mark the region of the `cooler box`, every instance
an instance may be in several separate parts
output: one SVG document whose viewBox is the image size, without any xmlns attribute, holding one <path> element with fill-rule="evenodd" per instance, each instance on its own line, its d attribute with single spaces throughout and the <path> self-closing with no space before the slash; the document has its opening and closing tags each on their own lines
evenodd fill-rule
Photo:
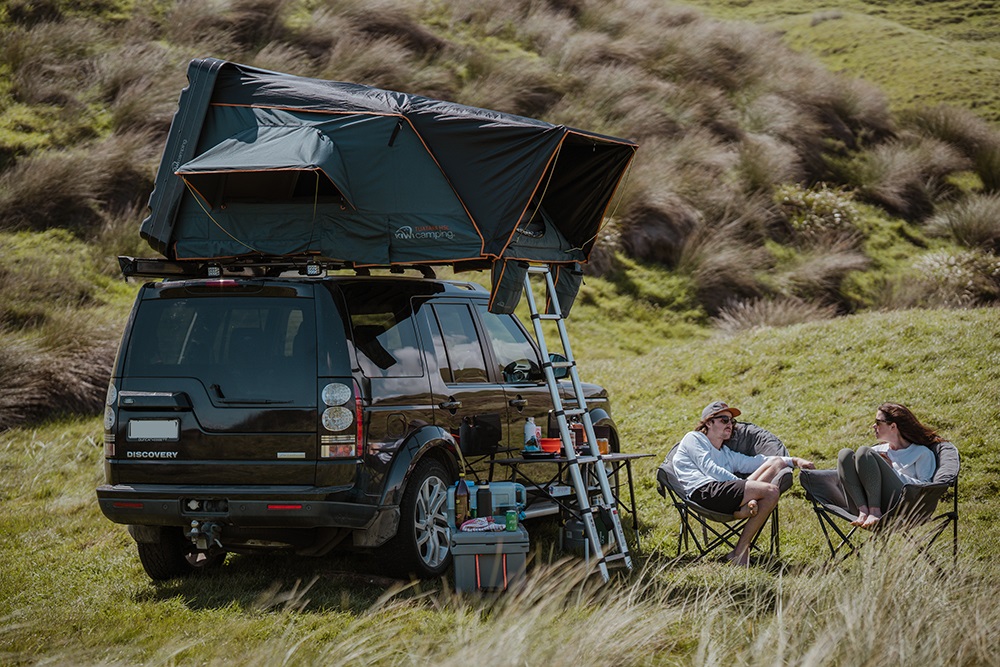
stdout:
<svg viewBox="0 0 1000 667">
<path fill-rule="evenodd" d="M 526 563 L 526 557 L 529 547 L 529 535 L 520 523 L 516 531 L 488 532 L 465 532 L 453 530 L 451 536 L 451 551 L 454 559 L 455 575 L 455 591 L 461 592 L 505 590 L 524 578 Z"/>
</svg>

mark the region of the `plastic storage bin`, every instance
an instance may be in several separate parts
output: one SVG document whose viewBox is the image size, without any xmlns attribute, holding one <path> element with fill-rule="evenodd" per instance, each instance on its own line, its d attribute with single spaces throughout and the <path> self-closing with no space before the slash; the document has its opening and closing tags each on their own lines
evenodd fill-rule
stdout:
<svg viewBox="0 0 1000 667">
<path fill-rule="evenodd" d="M 451 544 L 455 570 L 455 588 L 456 592 L 495 591 L 505 590 L 519 583 L 524 578 L 529 541 L 529 537 L 525 528 L 519 524 L 516 531 L 490 532 L 468 532 L 452 531 Z"/>
<path fill-rule="evenodd" d="M 525 488 L 522 484 L 511 482 L 491 482 L 490 487 L 494 509 L 493 513 L 498 521 L 502 521 L 508 509 L 512 509 L 519 512 L 523 509 L 526 503 L 526 495 Z M 447 514 L 450 526 L 455 527 L 454 512 L 455 506 L 454 502 L 455 486 L 449 488 L 447 496 Z M 474 482 L 466 482 L 469 488 L 470 509 L 477 509 L 476 496 L 476 488 Z"/>
</svg>

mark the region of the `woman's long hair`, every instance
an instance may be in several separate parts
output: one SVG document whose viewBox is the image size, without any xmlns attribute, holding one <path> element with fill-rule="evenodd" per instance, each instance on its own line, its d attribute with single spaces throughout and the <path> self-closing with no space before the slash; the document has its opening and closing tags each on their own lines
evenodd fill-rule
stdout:
<svg viewBox="0 0 1000 667">
<path fill-rule="evenodd" d="M 896 424 L 902 438 L 908 442 L 928 446 L 945 440 L 935 432 L 936 431 L 921 423 L 908 408 L 902 405 L 893 403 L 884 403 L 877 408 L 886 416 L 888 422 Z"/>
</svg>

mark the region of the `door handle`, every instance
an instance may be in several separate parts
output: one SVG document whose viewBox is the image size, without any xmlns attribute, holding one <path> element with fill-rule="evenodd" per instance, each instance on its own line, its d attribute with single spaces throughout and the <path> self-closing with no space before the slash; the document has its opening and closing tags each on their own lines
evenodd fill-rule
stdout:
<svg viewBox="0 0 1000 667">
<path fill-rule="evenodd" d="M 450 400 L 439 403 L 439 407 L 447 410 L 454 411 L 461 407 L 462 403 L 463 402 L 452 399 Z"/>
<path fill-rule="evenodd" d="M 518 409 L 519 411 L 526 407 L 528 401 L 526 399 L 518 397 L 518 398 L 509 400 L 509 405 Z"/>
</svg>

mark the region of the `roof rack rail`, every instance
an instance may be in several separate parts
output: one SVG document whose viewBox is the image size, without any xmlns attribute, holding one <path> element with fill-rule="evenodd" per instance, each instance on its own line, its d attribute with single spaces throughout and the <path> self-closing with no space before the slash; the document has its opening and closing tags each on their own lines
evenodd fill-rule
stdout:
<svg viewBox="0 0 1000 667">
<path fill-rule="evenodd" d="M 204 260 L 170 260 L 162 258 L 137 258 L 119 255 L 118 260 L 123 277 L 178 278 L 209 278 L 226 276 L 263 277 L 274 277 L 292 271 L 304 276 L 315 277 L 324 275 L 329 271 L 352 270 L 359 276 L 371 275 L 371 269 L 389 270 L 392 274 L 400 274 L 407 270 L 418 271 L 423 278 L 436 278 L 433 267 L 419 264 L 369 265 L 357 266 L 352 262 L 326 260 L 310 256 L 282 257 L 270 257 L 266 256 Z"/>
</svg>

